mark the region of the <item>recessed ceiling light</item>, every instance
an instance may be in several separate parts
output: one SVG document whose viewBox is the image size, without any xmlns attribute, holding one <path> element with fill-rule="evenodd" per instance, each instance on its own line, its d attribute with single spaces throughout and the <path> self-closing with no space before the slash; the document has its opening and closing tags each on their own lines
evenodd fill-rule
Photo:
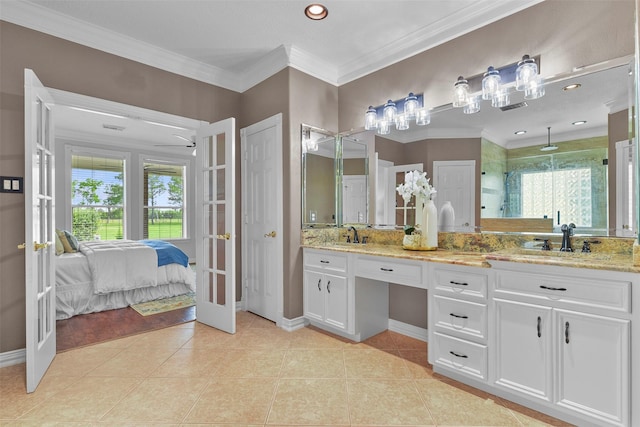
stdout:
<svg viewBox="0 0 640 427">
<path fill-rule="evenodd" d="M 305 14 L 309 19 L 316 20 L 321 20 L 327 17 L 328 13 L 328 9 L 324 5 L 320 4 L 309 4 L 305 9 Z"/>
<path fill-rule="evenodd" d="M 586 120 L 582 120 L 580 121 L 576 121 L 571 124 L 573 125 L 582 125 L 587 123 L 587 121 Z"/>
<path fill-rule="evenodd" d="M 522 135 L 527 133 L 527 131 L 525 130 L 519 130 L 513 133 L 516 135 Z"/>
<path fill-rule="evenodd" d="M 581 84 L 577 83 L 573 83 L 575 84 L 570 84 L 564 87 L 563 88 L 564 91 L 567 91 L 577 89 L 581 87 Z"/>
</svg>

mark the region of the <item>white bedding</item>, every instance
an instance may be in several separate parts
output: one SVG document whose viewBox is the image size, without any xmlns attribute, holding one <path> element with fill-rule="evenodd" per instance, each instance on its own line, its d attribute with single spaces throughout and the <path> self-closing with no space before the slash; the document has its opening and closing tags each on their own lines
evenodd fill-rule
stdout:
<svg viewBox="0 0 640 427">
<path fill-rule="evenodd" d="M 195 275 L 192 269 L 178 264 L 170 264 L 159 267 L 155 266 L 150 270 L 155 276 L 156 286 L 124 290 L 101 294 L 96 294 L 93 285 L 92 273 L 86 256 L 82 253 L 67 253 L 56 257 L 56 320 L 66 319 L 76 315 L 126 307 L 132 304 L 180 295 L 195 291 Z"/>
<path fill-rule="evenodd" d="M 148 287 L 157 285 L 157 278 L 155 272 L 158 262 L 156 251 L 152 248 L 140 242 L 128 240 L 115 240 L 113 241 L 93 241 L 81 242 L 78 249 L 86 256 L 93 279 L 94 290 L 95 294 L 104 294 L 119 291 Z"/>
</svg>

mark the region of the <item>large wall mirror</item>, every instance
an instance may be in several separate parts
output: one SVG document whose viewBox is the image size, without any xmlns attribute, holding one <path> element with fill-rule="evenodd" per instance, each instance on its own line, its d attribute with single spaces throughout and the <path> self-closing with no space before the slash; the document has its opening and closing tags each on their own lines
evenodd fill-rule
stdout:
<svg viewBox="0 0 640 427">
<path fill-rule="evenodd" d="M 367 144 L 359 139 L 357 135 L 337 134 L 309 125 L 301 124 L 302 161 L 302 226 L 318 228 L 342 226 L 348 224 L 369 224 L 369 169 Z"/>
<path fill-rule="evenodd" d="M 390 135 L 375 136 L 375 149 L 379 162 L 395 165 L 422 163 L 432 177 L 434 162 L 475 160 L 479 166 L 476 173 L 476 219 L 473 229 L 477 231 L 556 233 L 563 223 L 575 223 L 577 233 L 588 235 L 615 236 L 633 236 L 637 217 L 634 210 L 637 187 L 634 182 L 633 130 L 631 116 L 634 88 L 633 57 L 626 57 L 555 76 L 547 76 L 545 97 L 526 101 L 521 92 L 511 91 L 511 102 L 508 108 L 493 108 L 488 101 L 483 101 L 480 112 L 473 114 L 464 114 L 461 108 L 452 108 L 450 104 L 432 109 L 431 124 L 424 126 L 414 126 L 404 131 L 393 130 Z M 376 193 L 376 206 L 383 202 Z"/>
</svg>

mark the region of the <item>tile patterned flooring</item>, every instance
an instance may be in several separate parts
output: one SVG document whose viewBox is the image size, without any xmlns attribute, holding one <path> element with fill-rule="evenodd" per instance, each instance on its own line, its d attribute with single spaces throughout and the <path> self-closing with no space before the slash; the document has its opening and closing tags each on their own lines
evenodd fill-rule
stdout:
<svg viewBox="0 0 640 427">
<path fill-rule="evenodd" d="M 0 369 L 0 426 L 145 426 L 149 425 L 182 426 L 222 425 L 227 426 L 327 426 L 384 426 L 564 426 L 568 424 L 435 374 L 426 362 L 426 343 L 393 332 L 387 331 L 361 343 L 354 343 L 310 327 L 289 333 L 276 327 L 273 323 L 247 312 L 237 312 L 237 334 L 230 335 L 196 322 L 192 322 L 59 353 L 35 394 L 25 394 L 25 364 Z"/>
</svg>

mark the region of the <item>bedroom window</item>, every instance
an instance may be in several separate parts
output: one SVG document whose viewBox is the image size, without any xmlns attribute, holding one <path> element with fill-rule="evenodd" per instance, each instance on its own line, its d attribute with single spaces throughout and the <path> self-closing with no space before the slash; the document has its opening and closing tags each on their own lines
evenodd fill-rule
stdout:
<svg viewBox="0 0 640 427">
<path fill-rule="evenodd" d="M 185 203 L 185 180 L 186 166 L 181 164 L 153 161 L 144 161 L 143 188 L 143 235 L 145 239 L 167 239 L 186 238 Z"/>
<path fill-rule="evenodd" d="M 100 239 L 105 240 L 124 239 L 125 208 L 124 201 L 124 178 L 125 160 L 120 158 L 112 158 L 88 155 L 72 155 L 71 159 L 72 165 L 71 177 L 72 193 L 72 233 L 80 240 L 87 240 Z"/>
</svg>

